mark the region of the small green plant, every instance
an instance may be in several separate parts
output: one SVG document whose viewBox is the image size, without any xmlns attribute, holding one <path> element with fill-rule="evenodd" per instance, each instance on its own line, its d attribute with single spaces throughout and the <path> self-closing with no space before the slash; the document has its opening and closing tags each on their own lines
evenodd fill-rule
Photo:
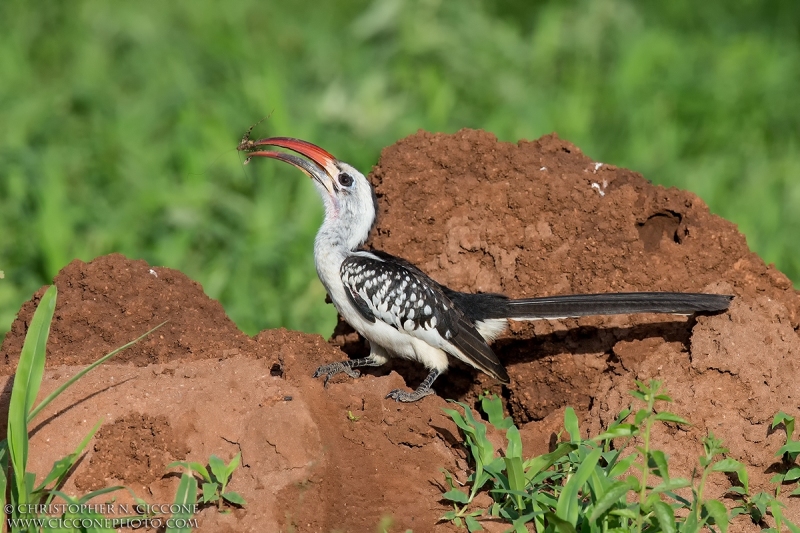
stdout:
<svg viewBox="0 0 800 533">
<path fill-rule="evenodd" d="M 377 533 L 388 533 L 394 524 L 394 521 L 391 515 L 383 515 L 380 520 L 377 527 Z M 412 529 L 408 529 L 403 533 L 413 533 Z"/>
<path fill-rule="evenodd" d="M 61 393 L 87 373 L 126 348 L 134 344 L 160 327 L 163 323 L 131 342 L 111 352 L 80 371 L 34 407 L 34 403 L 39 391 L 45 367 L 46 347 L 57 296 L 57 288 L 53 285 L 43 295 L 35 312 L 25 338 L 14 379 L 9 407 L 7 439 L 0 442 L 0 503 L 6 511 L 7 524 L 12 532 L 56 530 L 66 532 L 101 531 L 113 531 L 113 528 L 96 526 L 102 517 L 90 508 L 84 511 L 82 506 L 97 496 L 124 489 L 120 486 L 104 488 L 77 498 L 65 494 L 59 490 L 87 445 L 99 428 L 102 421 L 97 423 L 71 454 L 55 462 L 51 470 L 38 486 L 34 486 L 36 475 L 26 471 L 29 449 L 28 426 L 41 411 Z M 69 504 L 78 504 L 79 513 L 65 512 L 61 517 L 61 522 L 48 515 L 42 515 L 38 510 L 52 503 L 55 497 L 59 497 Z M 92 527 L 78 526 L 84 518 Z"/>
<path fill-rule="evenodd" d="M 482 530 L 479 518 L 487 515 L 509 521 L 512 531 L 524 533 L 531 522 L 538 533 L 608 532 L 613 531 L 694 533 L 705 527 L 725 533 L 731 518 L 745 512 L 758 519 L 770 512 L 779 530 L 784 524 L 793 533 L 800 533 L 799 528 L 783 518 L 781 504 L 773 497 L 764 493 L 750 496 L 747 473 L 743 464 L 723 455 L 728 452 L 712 434 L 704 439 L 704 454 L 700 459 L 701 472 L 697 483 L 670 475 L 667 455 L 650 447 L 651 432 L 655 423 L 690 424 L 677 415 L 656 409 L 656 402 L 672 402 L 671 397 L 661 392 L 661 382 L 637 382 L 633 397 L 644 405 L 634 412 L 632 408 L 625 409 L 605 432 L 591 439 L 582 439 L 577 416 L 572 408 L 566 408 L 564 423 L 570 441 L 561 443 L 550 453 L 524 460 L 519 432 L 510 418 L 504 417 L 499 398 L 483 396 L 481 406 L 493 426 L 505 430 L 508 443 L 504 456 L 498 457 L 486 436 L 487 426 L 476 419 L 468 405 L 459 404 L 465 412 L 446 409 L 463 434 L 475 469 L 467 479 L 467 492 L 456 483 L 452 474 L 445 470 L 445 479 L 449 489 L 442 496 L 454 507 L 441 518 L 472 531 Z M 730 489 L 742 502 L 729 513 L 721 501 L 703 496 L 708 476 L 716 472 L 735 473 L 741 485 Z M 485 487 L 494 500 L 488 510 L 469 508 L 475 497 Z M 690 490 L 688 499 L 678 493 Z M 792 446 L 781 449 L 789 454 Z"/>
<path fill-rule="evenodd" d="M 239 465 L 241 458 L 241 451 L 226 465 L 223 460 L 212 454 L 208 461 L 209 469 L 198 462 L 175 461 L 167 466 L 167 468 L 181 467 L 186 469 L 181 479 L 181 486 L 185 483 L 187 478 L 195 481 L 196 502 L 203 505 L 216 502 L 218 509 L 222 511 L 224 501 L 237 506 L 243 506 L 247 503 L 238 493 L 226 490 L 227 486 L 234 471 Z M 194 473 L 199 474 L 202 485 L 200 494 L 196 494 L 196 484 L 198 480 L 194 477 Z M 178 495 L 183 494 L 180 486 Z M 188 487 L 182 490 L 188 491 Z"/>
<path fill-rule="evenodd" d="M 793 438 L 795 426 L 795 418 L 781 411 L 775 415 L 771 427 L 774 431 L 778 426 L 783 425 L 786 435 L 785 444 L 776 452 L 776 456 L 780 457 L 783 464 L 783 472 L 773 477 L 771 481 L 778 484 L 775 495 L 777 496 L 782 485 L 786 484 L 797 483 L 800 478 L 800 464 L 798 464 L 797 459 L 800 454 L 800 441 Z M 790 496 L 800 496 L 800 484 L 790 494 Z"/>
<path fill-rule="evenodd" d="M 167 524 L 166 533 L 191 533 L 190 521 L 196 509 L 197 501 L 197 482 L 192 473 L 191 467 L 187 465 L 187 469 L 181 476 L 174 503 L 178 512 L 173 514 Z"/>
<path fill-rule="evenodd" d="M 800 477 L 800 468 L 796 461 L 800 451 L 800 441 L 793 439 L 795 419 L 781 411 L 775 415 L 771 427 L 774 431 L 778 426 L 783 425 L 786 432 L 786 442 L 775 454 L 781 459 L 781 472 L 771 478 L 771 482 L 777 484 L 774 494 L 762 492 L 751 495 L 746 483 L 739 487 L 731 487 L 728 491 L 740 499 L 740 503 L 731 510 L 732 517 L 739 514 L 748 514 L 754 523 L 760 523 L 770 513 L 773 517 L 778 531 L 784 524 L 794 533 L 799 533 L 800 529 L 783 517 L 783 506 L 777 499 L 783 485 L 795 483 Z M 800 496 L 800 487 L 796 487 L 788 496 Z"/>
</svg>

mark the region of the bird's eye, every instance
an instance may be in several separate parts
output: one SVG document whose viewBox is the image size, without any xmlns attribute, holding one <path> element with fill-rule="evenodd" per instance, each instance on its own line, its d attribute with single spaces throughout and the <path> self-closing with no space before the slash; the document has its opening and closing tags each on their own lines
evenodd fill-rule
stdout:
<svg viewBox="0 0 800 533">
<path fill-rule="evenodd" d="M 345 173 L 341 173 L 338 178 L 339 183 L 343 186 L 346 187 L 350 187 L 353 183 L 354 181 L 351 175 Z"/>
</svg>

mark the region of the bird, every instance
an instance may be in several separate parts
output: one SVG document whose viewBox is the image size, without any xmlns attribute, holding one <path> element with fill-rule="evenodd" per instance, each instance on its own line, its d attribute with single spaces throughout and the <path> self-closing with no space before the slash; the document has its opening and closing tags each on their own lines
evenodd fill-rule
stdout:
<svg viewBox="0 0 800 533">
<path fill-rule="evenodd" d="M 289 163 L 310 177 L 324 204 L 324 219 L 314 240 L 314 256 L 317 273 L 339 315 L 369 342 L 369 356 L 321 365 L 314 374 L 315 378 L 324 376 L 324 387 L 335 374 L 344 373 L 353 378 L 361 376 L 358 368 L 382 366 L 393 356 L 416 361 L 427 367 L 428 375 L 414 391 L 394 389 L 385 396 L 400 402 L 414 402 L 434 393 L 433 382 L 448 369 L 450 358 L 455 358 L 485 373 L 504 384 L 510 383 L 510 377 L 489 344 L 508 328 L 509 320 L 559 319 L 584 316 L 641 313 L 691 314 L 701 312 L 721 312 L 729 307 L 732 296 L 716 294 L 663 292 L 643 292 L 563 295 L 517 299 L 494 293 L 469 293 L 453 290 L 437 282 L 409 261 L 382 251 L 363 248 L 368 236 L 376 222 L 378 205 L 376 193 L 364 174 L 313 143 L 290 137 L 273 137 L 250 141 L 248 133 L 237 148 L 247 154 L 245 165 L 257 156 Z"/>
</svg>

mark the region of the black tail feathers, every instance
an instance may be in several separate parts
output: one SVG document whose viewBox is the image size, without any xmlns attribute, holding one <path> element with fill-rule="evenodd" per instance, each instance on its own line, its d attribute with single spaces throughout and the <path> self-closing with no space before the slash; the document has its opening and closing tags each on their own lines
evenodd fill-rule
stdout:
<svg viewBox="0 0 800 533">
<path fill-rule="evenodd" d="M 702 312 L 719 312 L 727 309 L 733 296 L 713 294 L 661 292 L 636 292 L 629 293 L 587 294 L 565 295 L 514 300 L 495 294 L 469 294 L 461 293 L 451 297 L 473 321 L 491 319 L 511 319 L 526 320 L 566 318 L 593 315 L 602 315 L 648 313 L 690 314 Z"/>
</svg>

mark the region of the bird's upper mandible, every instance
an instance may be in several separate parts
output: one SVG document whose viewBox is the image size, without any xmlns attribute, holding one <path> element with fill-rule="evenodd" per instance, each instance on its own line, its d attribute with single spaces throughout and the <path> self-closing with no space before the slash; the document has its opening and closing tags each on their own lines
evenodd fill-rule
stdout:
<svg viewBox="0 0 800 533">
<path fill-rule="evenodd" d="M 253 141 L 248 139 L 243 140 L 238 149 L 249 154 L 245 163 L 254 157 L 266 157 L 280 160 L 290 164 L 301 170 L 311 178 L 322 198 L 325 208 L 327 225 L 326 229 L 335 231 L 337 235 L 350 250 L 354 250 L 364 243 L 376 219 L 377 211 L 377 199 L 371 185 L 365 176 L 348 164 L 337 159 L 327 151 L 309 142 L 289 137 L 273 137 Z M 270 146 L 284 148 L 305 156 L 306 159 L 285 152 L 261 149 Z"/>
</svg>

